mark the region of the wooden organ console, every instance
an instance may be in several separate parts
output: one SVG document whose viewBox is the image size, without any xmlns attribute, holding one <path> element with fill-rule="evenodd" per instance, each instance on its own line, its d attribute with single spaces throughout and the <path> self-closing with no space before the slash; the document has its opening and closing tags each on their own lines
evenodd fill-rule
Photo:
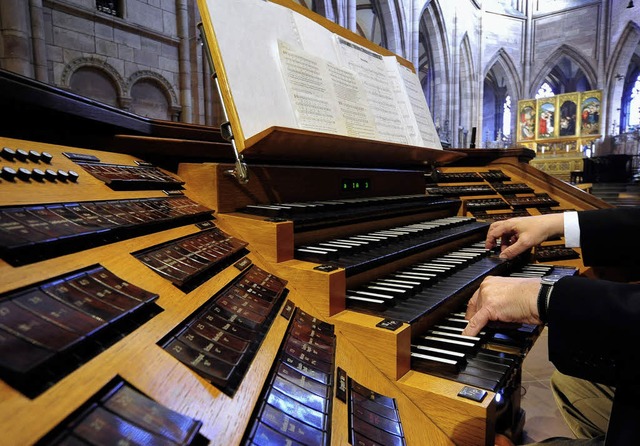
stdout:
<svg viewBox="0 0 640 446">
<path fill-rule="evenodd" d="M 266 445 L 277 444 L 492 445 L 496 432 L 520 436 L 525 418 L 520 407 L 520 374 L 523 360 L 541 327 L 491 325 L 476 339 L 459 339 L 463 305 L 486 274 L 590 273 L 581 264 L 579 250 L 566 250 L 553 240 L 517 261 L 503 262 L 481 246 L 490 220 L 512 216 L 607 207 L 605 202 L 527 165 L 534 153 L 526 149 L 437 151 L 424 162 L 411 148 L 400 157 L 395 146 L 355 141 L 348 151 L 343 139 L 324 141 L 307 132 L 286 131 L 269 136 L 259 152 L 244 151 L 250 175 L 248 183 L 236 181 L 231 147 L 214 129 L 147 120 L 5 72 L 0 72 L 0 93 L 16 113 L 9 117 L 0 138 L 0 426 L 3 445 L 68 444 Z"/>
</svg>

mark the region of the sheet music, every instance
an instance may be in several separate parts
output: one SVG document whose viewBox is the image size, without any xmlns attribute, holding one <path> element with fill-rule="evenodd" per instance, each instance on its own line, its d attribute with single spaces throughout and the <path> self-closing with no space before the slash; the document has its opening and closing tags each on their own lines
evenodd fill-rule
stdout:
<svg viewBox="0 0 640 446">
<path fill-rule="evenodd" d="M 297 127 L 295 115 L 282 79 L 278 50 L 278 41 L 284 41 L 292 45 L 301 45 L 301 39 L 291 10 L 269 2 L 252 0 L 207 0 L 207 4 L 227 76 L 227 81 L 245 138 L 248 138 L 270 127 L 279 126 L 293 128 Z M 252 68 L 248 67 L 248 60 Z"/>
<path fill-rule="evenodd" d="M 393 57 L 384 57 L 383 59 L 387 69 L 389 81 L 394 91 L 401 119 L 406 128 L 407 135 L 408 135 L 410 144 L 420 146 L 424 145 L 420 131 L 412 107 L 412 105 L 407 97 L 406 88 L 400 74 L 397 60 Z"/>
<path fill-rule="evenodd" d="M 442 149 L 441 141 L 438 134 L 417 74 L 412 71 L 408 68 L 396 62 L 396 64 L 404 85 L 406 94 L 402 96 L 409 99 L 415 120 L 419 129 L 423 145 L 430 148 Z"/>
<path fill-rule="evenodd" d="M 376 137 L 375 128 L 361 83 L 353 73 L 334 64 L 312 56 L 300 50 L 296 50 L 284 42 L 279 42 L 283 76 L 300 128 L 324 132 L 343 134 L 350 136 L 372 139 Z"/>
<path fill-rule="evenodd" d="M 216 42 L 223 65 L 227 89 L 232 96 L 230 118 L 237 118 L 245 140 L 273 127 L 296 128 L 403 144 L 441 148 L 432 120 L 417 78 L 397 68 L 389 70 L 390 59 L 397 63 L 395 57 L 383 56 L 336 34 L 313 20 L 286 7 L 272 2 L 255 0 L 198 0 L 206 5 L 206 18 L 210 19 L 214 34 L 210 40 Z"/>
<path fill-rule="evenodd" d="M 395 93 L 388 79 L 388 73 L 382 56 L 338 36 L 337 40 L 340 60 L 342 65 L 354 71 L 362 81 L 366 92 L 371 112 L 373 114 L 379 139 L 385 141 L 406 144 L 410 143 L 407 129 L 402 120 Z"/>
</svg>

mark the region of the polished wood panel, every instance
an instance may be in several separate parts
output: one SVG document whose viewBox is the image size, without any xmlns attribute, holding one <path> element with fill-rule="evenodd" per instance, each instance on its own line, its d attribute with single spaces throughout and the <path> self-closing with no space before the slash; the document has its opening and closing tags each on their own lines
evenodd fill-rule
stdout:
<svg viewBox="0 0 640 446">
<path fill-rule="evenodd" d="M 204 422 L 200 433 L 214 445 L 240 444 L 253 407 L 259 402 L 260 393 L 285 335 L 288 322 L 284 317 L 277 316 L 235 394 L 232 398 L 198 376 L 162 349 L 157 343 L 236 277 L 239 272 L 234 266 L 227 267 L 190 292 L 184 292 L 156 274 L 133 257 L 130 253 L 200 231 L 192 224 L 129 239 L 18 267 L 0 261 L 0 293 L 4 293 L 99 263 L 126 281 L 159 295 L 157 303 L 164 311 L 65 377 L 43 393 L 30 399 L 0 380 L 0 429 L 7 444 L 33 444 L 49 432 L 111 380 L 120 377 L 151 398 L 172 409 Z M 48 168 L 79 171 L 78 183 L 8 181 L 0 180 L 3 193 L 0 206 L 29 205 L 91 200 L 112 200 L 164 196 L 163 191 L 116 191 L 84 172 L 61 152 L 71 152 L 97 156 L 102 162 L 132 165 L 138 159 L 128 154 L 94 150 L 0 137 L 0 146 L 50 152 L 54 157 Z M 451 441 L 399 387 L 395 380 L 389 379 L 338 330 L 336 365 L 346 371 L 349 376 L 375 391 L 396 399 L 402 420 L 406 440 L 410 444 L 452 445 Z M 324 313 L 338 313 L 343 309 L 333 308 L 322 312 L 316 307 L 327 305 L 318 297 L 307 298 L 309 288 L 326 289 L 325 296 L 344 288 L 344 281 L 331 279 L 332 274 L 322 275 L 312 274 L 308 264 L 284 267 L 265 258 L 254 245 L 249 245 L 248 259 L 260 267 L 289 281 L 289 299 L 297 306 L 312 315 L 322 317 Z M 346 444 L 349 437 L 346 403 L 334 400 L 332 416 L 332 444 Z M 237 218 L 224 221 L 213 220 L 224 230 L 237 237 Z M 199 182 L 187 183 L 186 195 L 195 200 L 200 197 L 194 192 L 204 186 Z M 37 164 L 26 162 L 32 168 Z"/>
</svg>

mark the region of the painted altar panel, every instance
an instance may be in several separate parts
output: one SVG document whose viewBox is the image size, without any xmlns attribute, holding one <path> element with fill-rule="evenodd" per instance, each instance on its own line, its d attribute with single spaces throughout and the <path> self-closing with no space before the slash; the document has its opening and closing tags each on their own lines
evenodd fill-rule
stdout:
<svg viewBox="0 0 640 446">
<path fill-rule="evenodd" d="M 594 135 L 598 135 L 602 133 L 601 131 L 600 112 L 602 97 L 602 93 L 601 89 L 596 91 L 589 91 L 580 93 L 580 118 L 581 122 L 580 131 L 580 136 Z"/>
<path fill-rule="evenodd" d="M 537 107 L 537 116 L 536 139 L 546 139 L 558 137 L 557 114 L 558 104 L 557 96 L 553 96 L 553 97 L 537 99 L 536 103 Z"/>
<path fill-rule="evenodd" d="M 558 95 L 559 123 L 559 137 L 575 137 L 578 133 L 578 128 L 577 113 L 579 101 L 579 93 L 569 93 Z"/>
<path fill-rule="evenodd" d="M 519 113 L 518 122 L 517 141 L 533 141 L 535 138 L 536 116 L 536 100 L 522 100 L 518 102 L 518 109 Z"/>
</svg>

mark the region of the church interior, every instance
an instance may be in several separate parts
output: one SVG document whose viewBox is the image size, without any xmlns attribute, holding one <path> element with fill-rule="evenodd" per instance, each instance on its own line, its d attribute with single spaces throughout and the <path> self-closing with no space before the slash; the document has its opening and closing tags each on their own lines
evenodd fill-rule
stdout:
<svg viewBox="0 0 640 446">
<path fill-rule="evenodd" d="M 549 382 L 554 366 L 548 359 L 547 327 L 529 324 L 492 324 L 476 339 L 459 340 L 467 301 L 486 276 L 578 275 L 630 282 L 634 274 L 585 267 L 579 248 L 566 248 L 562 237 L 545 242 L 510 262 L 483 246 L 489 224 L 512 217 L 640 205 L 640 4 L 625 0 L 0 0 L 0 97 L 5 108 L 0 137 L 0 444 L 15 445 L 492 445 L 502 436 L 521 446 L 555 436 L 573 438 L 554 401 Z"/>
</svg>

